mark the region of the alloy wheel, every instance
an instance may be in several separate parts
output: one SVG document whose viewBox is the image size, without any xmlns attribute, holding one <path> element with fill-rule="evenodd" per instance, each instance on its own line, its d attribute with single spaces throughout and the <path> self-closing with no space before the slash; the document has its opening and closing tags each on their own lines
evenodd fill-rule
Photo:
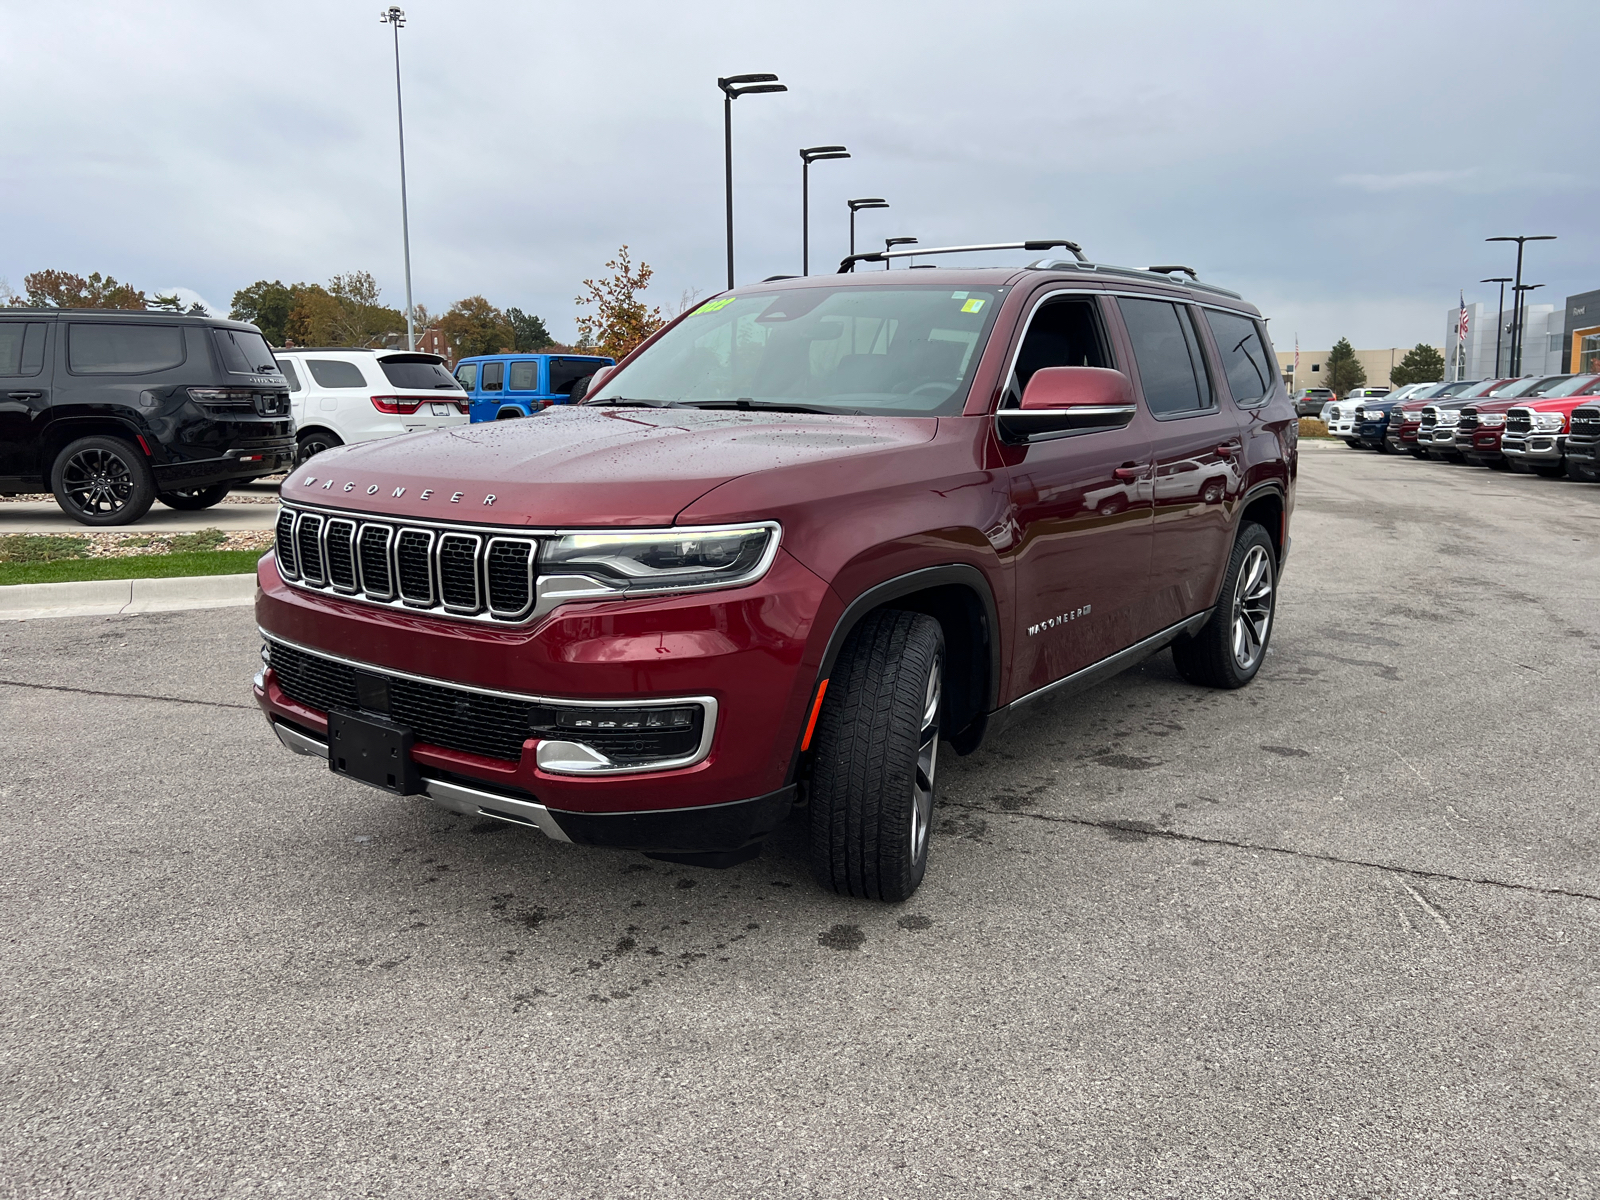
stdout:
<svg viewBox="0 0 1600 1200">
<path fill-rule="evenodd" d="M 942 692 L 942 659 L 935 657 L 926 682 L 913 787 L 913 800 L 909 829 L 911 862 L 918 862 L 925 852 L 932 820 Z"/>
<path fill-rule="evenodd" d="M 73 455 L 63 467 L 62 480 L 64 489 L 74 505 L 86 514 L 104 515 L 118 513 L 127 505 L 135 490 L 136 485 L 132 470 L 120 455 L 101 448 L 87 448 Z"/>
<path fill-rule="evenodd" d="M 1263 652 L 1273 614 L 1274 582 L 1270 558 L 1264 546 L 1256 545 L 1251 547 L 1240 566 L 1235 587 L 1232 609 L 1232 650 L 1237 668 L 1242 672 L 1248 672 L 1255 667 Z"/>
</svg>

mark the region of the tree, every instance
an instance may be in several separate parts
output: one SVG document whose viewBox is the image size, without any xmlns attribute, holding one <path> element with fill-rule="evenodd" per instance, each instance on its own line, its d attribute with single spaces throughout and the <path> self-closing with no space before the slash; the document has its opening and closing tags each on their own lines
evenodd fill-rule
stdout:
<svg viewBox="0 0 1600 1200">
<path fill-rule="evenodd" d="M 1435 347 L 1424 343 L 1420 343 L 1407 353 L 1396 368 L 1390 373 L 1391 386 L 1398 387 L 1416 383 L 1440 381 L 1444 378 L 1445 362 L 1443 356 Z"/>
<path fill-rule="evenodd" d="M 245 321 L 256 325 L 270 344 L 280 346 L 284 344 L 290 315 L 298 303 L 299 295 L 308 285 L 302 284 L 287 286 L 280 281 L 261 280 L 234 294 L 229 315 L 231 319 Z"/>
<path fill-rule="evenodd" d="M 474 295 L 456 302 L 438 322 L 438 327 L 448 338 L 458 357 L 509 352 L 516 342 L 516 331 L 505 313 L 494 307 L 482 295 Z"/>
<path fill-rule="evenodd" d="M 649 309 L 637 295 L 647 287 L 654 270 L 642 261 L 636 270 L 631 265 L 628 245 L 622 245 L 616 258 L 604 264 L 612 273 L 611 277 L 598 281 L 589 278 L 582 282 L 588 294 L 579 296 L 575 302 L 581 307 L 593 306 L 593 313 L 578 317 L 577 324 L 580 334 L 579 345 L 592 345 L 597 352 L 619 360 L 635 348 L 664 324 L 660 308 Z"/>
<path fill-rule="evenodd" d="M 538 351 L 552 345 L 555 339 L 551 335 L 542 319 L 535 315 L 525 313 L 519 308 L 514 307 L 505 310 L 505 316 L 513 331 L 514 349 L 519 352 L 529 352 Z"/>
<path fill-rule="evenodd" d="M 1351 389 L 1364 385 L 1367 379 L 1364 369 L 1357 360 L 1348 339 L 1341 338 L 1330 351 L 1326 361 L 1327 377 L 1324 383 L 1341 399 Z"/>
<path fill-rule="evenodd" d="M 367 346 L 382 340 L 385 335 L 405 331 L 405 315 L 398 310 L 378 304 L 380 291 L 369 271 L 356 271 L 331 277 L 327 290 L 337 307 L 334 323 L 336 345 Z"/>
<path fill-rule="evenodd" d="M 28 305 L 32 307 L 117 309 L 122 310 L 142 310 L 148 308 L 148 300 L 143 292 L 96 272 L 87 278 L 56 270 L 44 270 L 25 275 L 24 280 Z"/>
</svg>

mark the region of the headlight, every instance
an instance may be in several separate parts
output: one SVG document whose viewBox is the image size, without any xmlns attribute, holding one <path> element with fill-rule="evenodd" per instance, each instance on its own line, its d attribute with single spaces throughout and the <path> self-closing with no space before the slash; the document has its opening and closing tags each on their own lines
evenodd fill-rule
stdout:
<svg viewBox="0 0 1600 1200">
<path fill-rule="evenodd" d="M 1533 428 L 1542 432 L 1558 432 L 1565 426 L 1565 415 L 1558 412 L 1540 412 L 1533 414 Z"/>
<path fill-rule="evenodd" d="M 776 522 L 746 525 L 655 530 L 564 534 L 545 546 L 539 555 L 540 594 L 601 598 L 608 594 L 633 595 L 739 586 L 757 580 L 769 567 L 778 547 L 780 531 Z"/>
<path fill-rule="evenodd" d="M 1479 418 L 1480 427 L 1499 427 L 1504 425 L 1506 420 L 1505 414 L 1495 413 L 1481 414 Z"/>
</svg>

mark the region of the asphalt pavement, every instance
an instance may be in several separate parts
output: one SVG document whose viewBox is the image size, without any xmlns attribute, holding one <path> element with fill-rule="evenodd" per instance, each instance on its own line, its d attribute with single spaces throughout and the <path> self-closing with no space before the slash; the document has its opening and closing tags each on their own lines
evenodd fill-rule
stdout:
<svg viewBox="0 0 1600 1200">
<path fill-rule="evenodd" d="M 945 758 L 928 881 L 901 907 L 824 895 L 809 879 L 800 827 L 786 828 L 759 860 L 719 873 L 567 845 L 364 789 L 278 747 L 248 697 L 259 645 L 247 609 L 16 622 L 0 626 L 0 849 L 0 1197 L 1185 1197 L 1587 1197 L 1600 1193 L 1600 817 L 1596 817 L 1595 670 L 1600 661 L 1600 488 L 1308 445 L 1271 656 L 1258 681 L 1236 694 L 1190 688 L 1163 654 L 1091 693 L 1050 704 L 970 759 Z"/>
</svg>

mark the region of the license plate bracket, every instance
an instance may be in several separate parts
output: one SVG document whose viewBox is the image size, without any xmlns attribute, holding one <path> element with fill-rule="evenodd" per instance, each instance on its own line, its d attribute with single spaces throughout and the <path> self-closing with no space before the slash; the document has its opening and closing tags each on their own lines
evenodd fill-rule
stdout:
<svg viewBox="0 0 1600 1200">
<path fill-rule="evenodd" d="M 398 795 L 420 794 L 424 789 L 419 770 L 411 756 L 414 734 L 409 728 L 370 717 L 331 711 L 328 716 L 329 768 L 335 773 Z"/>
</svg>

